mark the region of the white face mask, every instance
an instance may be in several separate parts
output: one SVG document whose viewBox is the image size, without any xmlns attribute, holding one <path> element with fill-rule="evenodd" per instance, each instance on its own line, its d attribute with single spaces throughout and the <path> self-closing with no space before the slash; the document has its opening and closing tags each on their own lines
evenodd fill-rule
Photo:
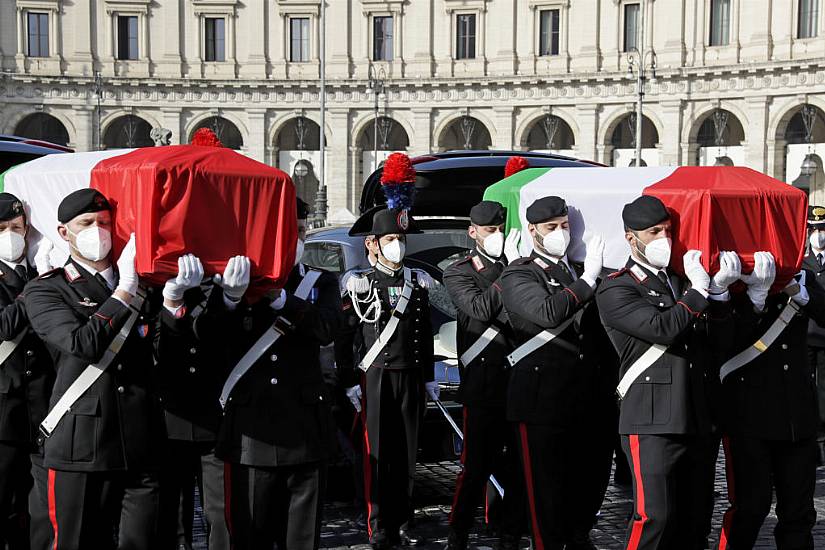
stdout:
<svg viewBox="0 0 825 550">
<path fill-rule="evenodd" d="M 561 257 L 565 254 L 570 242 L 570 233 L 568 229 L 557 229 L 542 236 L 542 245 L 546 254 L 555 257 Z M 537 229 L 537 234 L 541 236 Z"/>
<path fill-rule="evenodd" d="M 111 249 L 111 233 L 106 229 L 101 228 L 97 226 L 93 226 L 85 229 L 76 234 L 70 231 L 67 226 L 67 231 L 76 237 L 76 241 L 75 248 L 83 258 L 95 262 L 99 261 L 107 257 Z"/>
<path fill-rule="evenodd" d="M 304 250 L 304 242 L 302 239 L 298 239 L 296 245 L 296 254 L 294 264 L 297 266 L 301 261 L 303 256 Z"/>
<path fill-rule="evenodd" d="M 644 249 L 638 252 L 647 263 L 653 267 L 660 269 L 666 268 L 670 263 L 672 240 L 669 238 L 658 238 L 644 246 L 637 237 L 637 246 L 641 243 Z"/>
<path fill-rule="evenodd" d="M 381 252 L 386 259 L 391 262 L 396 264 L 400 264 L 404 257 L 405 251 L 405 243 L 397 239 L 381 247 Z"/>
<path fill-rule="evenodd" d="M 822 250 L 825 249 L 825 232 L 815 231 L 810 234 L 809 241 L 812 247 L 818 250 Z"/>
<path fill-rule="evenodd" d="M 11 230 L 7 230 L 0 234 L 0 258 L 9 262 L 14 262 L 20 259 L 25 248 L 25 238 L 18 233 Z"/>
<path fill-rule="evenodd" d="M 504 236 L 502 232 L 498 231 L 485 237 L 482 242 L 482 247 L 487 254 L 493 258 L 500 258 L 503 252 L 504 242 Z"/>
</svg>

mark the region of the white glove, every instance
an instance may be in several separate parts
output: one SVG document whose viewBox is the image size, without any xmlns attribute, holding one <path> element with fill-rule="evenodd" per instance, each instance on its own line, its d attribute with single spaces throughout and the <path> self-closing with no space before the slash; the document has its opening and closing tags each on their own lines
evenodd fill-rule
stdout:
<svg viewBox="0 0 825 550">
<path fill-rule="evenodd" d="M 601 274 L 603 266 L 603 258 L 605 245 L 603 237 L 599 235 L 594 235 L 586 244 L 586 254 L 584 262 L 584 271 L 582 278 L 593 288 L 595 288 L 597 280 Z"/>
<path fill-rule="evenodd" d="M 710 286 L 710 294 L 717 295 L 723 294 L 728 291 L 729 286 L 741 278 L 741 261 L 736 252 L 726 251 L 720 251 L 720 269 L 712 278 Z"/>
<path fill-rule="evenodd" d="M 511 263 L 521 257 L 519 250 L 519 245 L 521 237 L 521 233 L 519 229 L 515 228 L 512 228 L 509 233 L 505 241 L 504 248 L 504 254 L 507 260 L 508 264 Z"/>
<path fill-rule="evenodd" d="M 249 285 L 250 281 L 251 264 L 249 258 L 245 256 L 236 256 L 229 259 L 223 275 L 217 274 L 213 277 L 214 282 L 223 288 L 224 294 L 230 301 L 239 302 L 243 296 Z"/>
<path fill-rule="evenodd" d="M 743 274 L 741 280 L 748 286 L 747 293 L 755 308 L 761 312 L 764 308 L 768 293 L 775 279 L 776 271 L 775 260 L 770 252 L 756 252 L 754 255 L 754 271 L 750 274 Z"/>
<path fill-rule="evenodd" d="M 413 272 L 415 272 L 417 281 L 419 286 L 425 289 L 430 289 L 434 287 L 434 282 L 432 278 L 429 273 L 421 269 L 412 269 Z"/>
<path fill-rule="evenodd" d="M 136 272 L 135 261 L 136 253 L 135 234 L 131 233 L 130 238 L 117 261 L 117 267 L 119 274 L 119 281 L 116 290 L 120 290 L 134 296 L 137 291 L 139 280 Z"/>
<path fill-rule="evenodd" d="M 803 269 L 786 285 L 785 290 L 790 292 L 791 297 L 799 306 L 806 306 L 810 299 L 810 297 L 806 287 L 806 273 Z"/>
<path fill-rule="evenodd" d="M 700 262 L 701 256 L 701 251 L 697 250 L 690 250 L 684 254 L 683 258 L 685 274 L 691 284 L 692 288 L 696 290 L 706 298 L 708 297 L 708 289 L 710 285 L 710 276 Z"/>
<path fill-rule="evenodd" d="M 362 391 L 360 385 L 356 385 L 346 390 L 346 395 L 357 412 L 361 412 L 362 406 L 361 408 Z"/>
<path fill-rule="evenodd" d="M 41 275 L 53 269 L 50 260 L 50 254 L 54 247 L 53 243 L 47 238 L 43 237 L 39 243 L 37 252 L 34 257 L 34 261 L 37 272 Z"/>
<path fill-rule="evenodd" d="M 270 306 L 276 311 L 282 310 L 285 305 L 287 296 L 285 289 L 279 289 L 277 297 L 271 302 Z"/>
<path fill-rule="evenodd" d="M 438 401 L 440 396 L 440 389 L 437 381 L 431 381 L 425 383 L 425 389 L 427 394 L 432 401 Z"/>
<path fill-rule="evenodd" d="M 162 293 L 164 298 L 173 301 L 179 301 L 183 299 L 184 292 L 189 289 L 199 287 L 204 277 L 204 269 L 200 259 L 191 254 L 187 254 L 178 258 L 178 273 L 176 277 L 166 282 Z"/>
</svg>

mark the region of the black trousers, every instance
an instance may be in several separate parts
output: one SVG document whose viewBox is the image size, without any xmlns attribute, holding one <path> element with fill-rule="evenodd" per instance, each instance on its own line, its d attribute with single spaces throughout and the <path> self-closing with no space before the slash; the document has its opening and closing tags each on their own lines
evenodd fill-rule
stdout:
<svg viewBox="0 0 825 550">
<path fill-rule="evenodd" d="M 808 352 L 809 359 L 812 370 L 815 374 L 816 385 L 818 406 L 820 423 L 820 434 L 825 433 L 825 348 L 809 347 Z"/>
<path fill-rule="evenodd" d="M 452 509 L 449 520 L 450 526 L 458 532 L 467 532 L 472 528 L 477 507 L 485 500 L 486 491 L 490 490 L 488 484 L 489 477 L 498 471 L 507 475 L 496 479 L 505 489 L 500 508 L 501 532 L 518 537 L 522 534 L 526 511 L 526 499 L 517 443 L 517 428 L 506 420 L 504 408 L 465 405 L 463 411 L 464 415 L 463 428 L 462 471 L 458 474 Z"/>
<path fill-rule="evenodd" d="M 157 548 L 158 513 L 159 503 L 159 483 L 156 473 L 120 472 L 74 472 L 48 469 L 48 492 L 49 514 L 53 529 L 53 550 L 85 550 L 89 549 L 150 550 Z"/>
<path fill-rule="evenodd" d="M 519 444 L 522 461 L 533 541 L 536 549 L 561 549 L 566 544 L 574 545 L 577 540 L 588 534 L 593 525 L 609 481 L 613 446 L 611 438 L 605 438 L 599 452 L 593 451 L 592 433 L 587 440 L 582 432 L 559 432 L 546 425 L 519 423 Z"/>
<path fill-rule="evenodd" d="M 628 530 L 625 549 L 630 550 L 692 550 L 703 548 L 704 540 L 700 541 L 706 510 L 702 504 L 707 497 L 708 490 L 712 491 L 712 478 L 707 477 L 707 468 L 702 467 L 708 459 L 708 442 L 706 437 L 679 435 L 640 435 L 622 435 L 624 450 L 628 457 L 633 477 L 634 511 Z"/>
<path fill-rule="evenodd" d="M 194 499 L 194 488 L 198 487 L 207 524 L 208 542 L 208 550 L 229 550 L 229 535 L 226 525 L 224 505 L 224 463 L 214 456 L 214 442 L 197 442 L 171 439 L 166 441 L 166 454 L 160 474 L 160 534 L 161 548 L 176 550 L 180 547 L 191 548 L 193 539 Z"/>
<path fill-rule="evenodd" d="M 379 531 L 395 536 L 399 530 L 407 527 L 412 515 L 412 496 L 418 441 L 419 428 L 426 406 L 426 400 L 422 373 L 419 369 L 401 370 L 391 370 L 372 367 L 364 374 L 364 405 L 363 409 L 365 446 L 364 458 L 365 478 L 365 499 L 367 503 L 367 519 L 369 535 Z"/>
<path fill-rule="evenodd" d="M 27 548 L 28 544 L 28 530 L 29 530 L 26 498 L 32 485 L 30 473 L 29 445 L 24 443 L 8 442 L 0 442 L 0 548 L 5 548 L 7 543 L 12 550 Z"/>
<path fill-rule="evenodd" d="M 771 508 L 773 488 L 776 493 L 776 513 L 778 521 L 774 531 L 776 546 L 779 550 L 798 550 L 814 548 L 812 529 L 817 519 L 813 501 L 816 481 L 816 446 L 814 438 L 798 442 L 782 441 L 771 441 L 742 436 L 728 436 L 723 439 L 727 465 L 729 509 L 725 512 L 719 549 L 748 550 L 754 546 L 760 529 Z"/>
<path fill-rule="evenodd" d="M 322 506 L 322 489 L 324 484 L 325 466 L 319 463 L 268 468 L 226 463 L 226 514 L 233 550 L 250 550 L 271 549 L 276 543 L 279 550 L 312 550 L 319 548 Z"/>
<path fill-rule="evenodd" d="M 43 458 L 38 455 L 31 455 L 31 462 L 32 466 L 31 473 L 34 483 L 29 495 L 28 500 L 30 519 L 30 550 L 53 550 L 52 526 L 49 517 L 48 500 L 48 469 L 43 466 Z"/>
</svg>

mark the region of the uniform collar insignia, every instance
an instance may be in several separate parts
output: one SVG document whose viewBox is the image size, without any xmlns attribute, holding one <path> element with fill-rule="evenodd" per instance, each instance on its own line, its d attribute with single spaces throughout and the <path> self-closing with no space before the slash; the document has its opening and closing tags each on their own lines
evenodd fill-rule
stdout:
<svg viewBox="0 0 825 550">
<path fill-rule="evenodd" d="M 546 270 L 550 267 L 545 261 L 538 257 L 535 257 L 533 260 L 538 266 L 545 270 Z"/>
<path fill-rule="evenodd" d="M 556 279 L 551 278 L 547 283 L 548 285 L 553 286 L 561 286 L 561 284 L 560 283 L 556 281 Z"/>
<path fill-rule="evenodd" d="M 73 264 L 68 264 L 64 266 L 64 272 L 70 283 L 82 277 L 77 268 Z"/>
<path fill-rule="evenodd" d="M 637 264 L 633 263 L 635 264 L 629 269 L 631 273 L 635 276 L 640 283 L 645 281 L 648 277 L 648 276 L 644 269 Z"/>
<path fill-rule="evenodd" d="M 89 307 L 94 307 L 98 305 L 98 303 L 96 302 L 92 302 L 89 297 L 84 297 L 82 301 L 78 302 L 81 305 Z"/>
<path fill-rule="evenodd" d="M 483 262 L 479 256 L 472 256 L 471 261 L 476 271 L 481 271 L 485 269 Z"/>
<path fill-rule="evenodd" d="M 648 295 L 655 297 L 658 297 L 662 295 L 654 290 L 649 290 Z"/>
</svg>

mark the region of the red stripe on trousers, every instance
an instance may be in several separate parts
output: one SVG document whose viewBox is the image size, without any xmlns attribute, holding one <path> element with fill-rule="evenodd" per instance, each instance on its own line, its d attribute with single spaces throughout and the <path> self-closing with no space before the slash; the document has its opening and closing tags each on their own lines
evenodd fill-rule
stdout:
<svg viewBox="0 0 825 550">
<path fill-rule="evenodd" d="M 640 444 L 638 435 L 630 435 L 629 437 L 631 454 L 636 486 L 636 513 L 640 516 L 641 520 L 634 520 L 628 545 L 626 550 L 637 550 L 640 541 L 644 526 L 648 519 L 645 509 L 645 500 L 643 482 L 640 464 Z"/>
<path fill-rule="evenodd" d="M 544 550 L 543 542 L 538 524 L 535 502 L 532 469 L 528 440 L 526 424 L 519 423 L 522 448 L 522 454 L 524 466 L 524 472 L 531 518 L 532 529 L 536 547 L 535 550 Z"/>
<path fill-rule="evenodd" d="M 365 450 L 363 458 L 365 494 L 364 494 L 367 507 L 367 522 L 368 536 L 372 537 L 372 501 L 371 503 L 372 496 L 371 489 L 372 481 L 371 477 L 372 473 L 370 449 L 366 412 L 366 399 L 364 399 L 362 406 L 362 419 Z"/>
<path fill-rule="evenodd" d="M 467 447 L 467 417 L 468 415 L 466 405 L 463 409 L 463 431 L 464 437 L 462 443 L 462 451 L 460 461 L 462 468 L 457 477 L 456 485 L 453 502 L 450 514 L 447 522 L 452 526 L 454 512 L 457 505 L 460 492 L 463 487 L 465 472 L 465 466 Z"/>
<path fill-rule="evenodd" d="M 50 520 L 53 530 L 53 534 L 54 538 L 53 543 L 53 550 L 57 550 L 58 546 L 58 525 L 56 515 L 55 481 L 56 472 L 52 469 L 48 469 L 48 511 Z"/>
<path fill-rule="evenodd" d="M 224 514 L 228 532 L 230 536 L 230 548 L 234 548 L 234 531 L 232 523 L 231 514 L 232 507 L 231 506 L 232 489 L 231 476 L 231 462 L 224 462 L 224 506 L 225 504 Z"/>
<path fill-rule="evenodd" d="M 728 546 L 729 533 L 734 515 L 736 510 L 734 476 L 729 438 L 724 435 L 722 439 L 725 457 L 726 481 L 727 479 L 728 500 L 730 505 L 724 514 L 718 550 L 726 550 Z"/>
</svg>

